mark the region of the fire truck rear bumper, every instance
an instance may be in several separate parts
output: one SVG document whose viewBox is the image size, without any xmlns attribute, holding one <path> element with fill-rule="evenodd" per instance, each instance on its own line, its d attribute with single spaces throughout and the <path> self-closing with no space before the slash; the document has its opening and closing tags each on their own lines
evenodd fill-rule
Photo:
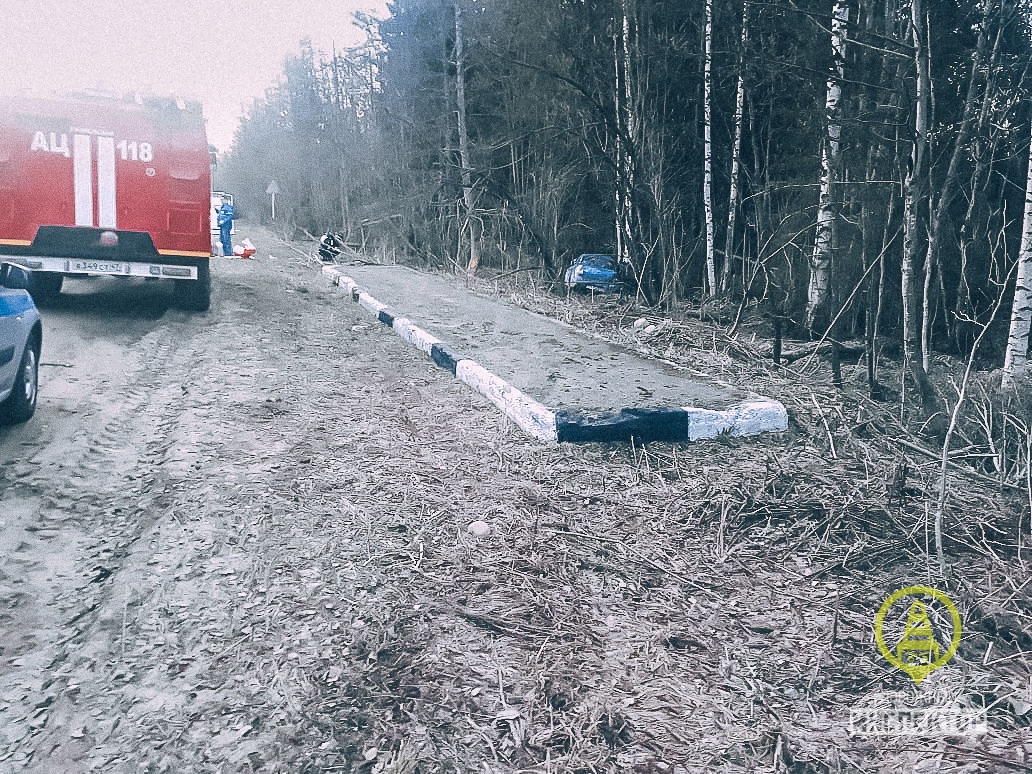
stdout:
<svg viewBox="0 0 1032 774">
<path fill-rule="evenodd" d="M 42 271 L 69 274 L 80 274 L 196 280 L 198 276 L 198 264 L 202 261 L 207 262 L 207 258 L 188 260 L 176 258 L 177 264 L 142 261 L 111 260 L 37 256 L 32 257 L 0 254 L 0 263 L 8 263 L 30 271 Z"/>
</svg>

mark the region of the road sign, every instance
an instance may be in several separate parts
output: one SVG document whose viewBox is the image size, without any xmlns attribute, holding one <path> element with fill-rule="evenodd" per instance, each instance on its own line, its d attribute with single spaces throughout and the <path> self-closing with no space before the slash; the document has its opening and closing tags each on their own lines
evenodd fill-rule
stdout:
<svg viewBox="0 0 1032 774">
<path fill-rule="evenodd" d="M 280 193 L 280 189 L 275 180 L 271 180 L 265 192 L 271 197 L 272 219 L 275 220 L 275 203 L 276 195 Z"/>
</svg>

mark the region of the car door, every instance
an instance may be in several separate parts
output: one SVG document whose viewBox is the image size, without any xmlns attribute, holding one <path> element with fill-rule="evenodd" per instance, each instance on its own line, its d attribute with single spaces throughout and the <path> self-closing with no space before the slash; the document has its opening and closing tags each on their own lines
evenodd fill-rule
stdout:
<svg viewBox="0 0 1032 774">
<path fill-rule="evenodd" d="M 28 333 L 26 321 L 26 315 L 31 306 L 31 302 L 26 291 L 0 287 L 0 400 L 5 399 L 14 382 L 24 346 Z"/>
</svg>

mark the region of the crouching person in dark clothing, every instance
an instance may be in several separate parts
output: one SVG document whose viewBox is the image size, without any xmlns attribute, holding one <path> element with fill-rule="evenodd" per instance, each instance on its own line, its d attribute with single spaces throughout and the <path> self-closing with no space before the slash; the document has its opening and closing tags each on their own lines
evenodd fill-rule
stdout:
<svg viewBox="0 0 1032 774">
<path fill-rule="evenodd" d="M 344 239 L 339 234 L 332 232 L 328 232 L 321 237 L 319 244 L 318 253 L 321 261 L 325 263 L 331 263 L 335 262 L 338 256 L 343 252 L 345 245 Z"/>
</svg>

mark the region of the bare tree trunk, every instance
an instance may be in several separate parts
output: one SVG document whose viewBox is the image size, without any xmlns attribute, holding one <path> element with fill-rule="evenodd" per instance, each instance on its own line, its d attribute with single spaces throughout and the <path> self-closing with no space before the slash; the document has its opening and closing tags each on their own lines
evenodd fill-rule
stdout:
<svg viewBox="0 0 1032 774">
<path fill-rule="evenodd" d="M 739 205 L 739 184 L 744 105 L 744 55 L 748 37 L 748 22 L 749 4 L 743 1 L 742 22 L 738 60 L 738 71 L 734 120 L 734 133 L 731 164 L 728 221 L 725 240 L 724 261 L 721 284 L 721 290 L 726 292 L 729 286 L 734 264 L 734 242 L 737 212 Z"/>
<path fill-rule="evenodd" d="M 758 192 L 754 191 L 752 208 L 755 221 L 755 237 L 757 248 L 753 263 L 743 254 L 743 288 L 746 296 L 754 292 L 753 282 L 767 257 L 764 245 L 772 234 L 771 191 L 769 143 L 764 147 L 760 141 L 760 121 L 757 116 L 755 102 L 751 100 L 748 104 L 748 118 L 753 161 L 751 177 L 753 189 L 760 188 Z"/>
<path fill-rule="evenodd" d="M 834 60 L 832 72 L 827 82 L 826 103 L 826 133 L 822 147 L 822 169 L 815 241 L 812 257 L 806 318 L 807 326 L 812 328 L 819 314 L 827 305 L 831 281 L 832 263 L 836 223 L 840 157 L 842 80 L 845 74 L 845 53 L 849 8 L 844 0 L 835 0 L 832 16 L 831 42 Z"/>
<path fill-rule="evenodd" d="M 1032 326 L 1032 143 L 1030 143 L 1029 164 L 1027 175 L 1022 238 L 1018 257 L 1017 275 L 1003 375 L 1004 385 L 1009 387 L 1014 385 L 1015 381 L 1025 376 L 1029 343 L 1029 333 Z"/>
<path fill-rule="evenodd" d="M 878 360 L 879 356 L 878 337 L 880 320 L 884 298 L 885 270 L 885 256 L 895 236 L 890 231 L 894 218 L 896 196 L 888 196 L 888 203 L 884 216 L 878 254 L 873 261 L 878 263 L 878 275 L 877 280 L 872 276 L 867 281 L 865 332 L 866 363 L 869 393 L 873 399 L 881 399 L 882 392 L 878 377 Z M 866 246 L 874 241 L 873 233 L 876 216 L 869 196 L 865 196 L 861 209 L 861 225 L 865 247 L 863 251 L 865 275 L 872 269 L 868 262 L 869 251 Z M 867 165 L 867 178 L 871 180 L 876 179 L 877 172 L 876 151 L 873 146 L 869 149 Z"/>
<path fill-rule="evenodd" d="M 705 0 L 704 65 L 704 161 L 703 194 L 706 228 L 706 262 L 708 294 L 712 296 L 717 292 L 714 250 L 715 248 L 715 233 L 712 199 L 712 144 L 711 139 L 712 103 L 712 19 L 713 11 L 712 0 Z"/>
<path fill-rule="evenodd" d="M 636 181 L 634 158 L 630 144 L 637 135 L 637 119 L 635 113 L 635 96 L 632 79 L 631 37 L 632 33 L 633 0 L 620 0 L 620 17 L 617 29 L 614 33 L 614 48 L 615 86 L 614 91 L 615 123 L 616 217 L 616 240 L 618 260 L 634 271 L 638 292 L 643 294 L 648 301 L 654 300 L 647 285 L 646 266 L 637 260 L 640 254 L 635 240 L 634 217 L 634 200 Z"/>
<path fill-rule="evenodd" d="M 629 204 L 629 193 L 626 185 L 627 171 L 624 159 L 624 119 L 623 76 L 622 59 L 620 55 L 619 32 L 614 32 L 613 41 L 614 66 L 615 72 L 614 76 L 615 152 L 615 183 L 614 187 L 615 203 L 615 220 L 616 256 L 619 264 L 634 267 L 637 292 L 641 293 L 643 278 L 630 257 L 630 246 L 625 237 L 625 224 L 627 220 L 627 211 Z"/>
<path fill-rule="evenodd" d="M 921 83 L 925 84 L 924 93 L 929 115 L 925 119 L 926 126 L 934 124 L 934 83 L 931 78 L 931 40 L 929 20 L 926 13 L 922 18 L 915 17 L 912 19 L 915 29 L 921 24 L 924 31 L 923 44 L 919 49 L 915 43 L 915 53 L 924 55 L 919 57 L 917 91 L 921 91 Z M 928 260 L 932 257 L 931 251 L 926 251 L 923 267 L 922 308 L 920 332 L 921 340 L 922 365 L 926 373 L 930 371 L 930 360 L 931 348 L 930 335 L 933 306 L 931 295 L 932 280 L 936 266 Z M 929 223 L 927 227 L 928 240 L 931 241 L 932 204 L 934 185 L 932 172 L 934 151 L 933 138 L 930 132 L 926 132 L 926 146 L 925 155 L 927 160 L 925 171 L 928 186 L 925 193 L 927 200 Z M 924 67 L 923 74 L 921 69 L 922 63 Z"/>
<path fill-rule="evenodd" d="M 905 357 L 910 371 L 917 385 L 924 409 L 929 413 L 938 408 L 938 400 L 927 374 L 918 329 L 916 281 L 915 273 L 918 248 L 918 217 L 917 208 L 922 194 L 919 189 L 924 178 L 925 155 L 927 144 L 928 81 L 929 77 L 923 39 L 921 0 L 912 0 L 910 24 L 917 72 L 914 136 L 911 159 L 905 181 L 904 214 L 904 241 L 902 263 L 902 296 Z"/>
<path fill-rule="evenodd" d="M 454 4 L 455 28 L 455 38 L 454 53 L 456 72 L 456 108 L 459 150 L 464 208 L 464 229 L 468 232 L 469 258 L 466 272 L 470 275 L 476 274 L 480 261 L 475 223 L 475 206 L 471 176 L 472 165 L 470 160 L 466 110 L 465 81 L 465 63 L 462 12 L 461 3 L 457 0 Z"/>
<path fill-rule="evenodd" d="M 979 30 L 961 121 L 954 143 L 946 175 L 941 188 L 941 192 L 932 212 L 925 258 L 925 310 L 928 306 L 927 299 L 932 272 L 938 265 L 938 253 L 945 221 L 945 215 L 954 197 L 957 187 L 960 163 L 967 149 L 967 144 L 971 134 L 978 91 L 977 87 L 979 70 L 982 66 L 986 48 L 990 1 L 982 0 L 982 23 Z M 922 321 L 922 347 L 924 355 L 924 364 L 927 371 L 930 340 L 930 315 L 924 314 Z"/>
<path fill-rule="evenodd" d="M 628 248 L 623 239 L 623 226 L 624 210 L 623 137 L 622 122 L 623 118 L 622 95 L 621 60 L 619 54 L 618 33 L 614 32 L 613 39 L 614 82 L 615 146 L 615 180 L 614 191 L 615 203 L 614 220 L 616 252 L 616 257 L 619 264 L 631 266 Z M 642 278 L 636 276 L 638 288 L 640 292 Z"/>
<path fill-rule="evenodd" d="M 340 60 L 334 47 L 331 61 L 332 91 L 331 103 L 335 138 L 338 147 L 337 162 L 337 192 L 339 200 L 340 214 L 340 223 L 335 228 L 343 227 L 346 240 L 350 238 L 351 232 L 351 226 L 347 172 L 348 168 L 348 157 L 344 150 L 344 145 L 340 139 L 346 136 L 344 114 L 346 107 L 344 90 L 340 72 Z"/>
<path fill-rule="evenodd" d="M 988 75 L 982 93 L 982 102 L 975 128 L 972 134 L 972 147 L 970 151 L 975 163 L 970 180 L 970 193 L 967 197 L 968 204 L 960 230 L 960 264 L 957 283 L 954 315 L 958 320 L 974 318 L 974 303 L 969 278 L 969 251 L 986 227 L 983 221 L 975 219 L 977 205 L 981 202 L 980 190 L 990 168 L 996 140 L 992 138 L 989 129 L 991 107 L 994 100 L 992 95 L 996 92 L 996 79 L 995 75 L 1004 25 L 999 23 L 987 64 Z M 966 325 L 954 324 L 954 338 L 957 349 L 962 352 L 968 339 Z"/>
</svg>

